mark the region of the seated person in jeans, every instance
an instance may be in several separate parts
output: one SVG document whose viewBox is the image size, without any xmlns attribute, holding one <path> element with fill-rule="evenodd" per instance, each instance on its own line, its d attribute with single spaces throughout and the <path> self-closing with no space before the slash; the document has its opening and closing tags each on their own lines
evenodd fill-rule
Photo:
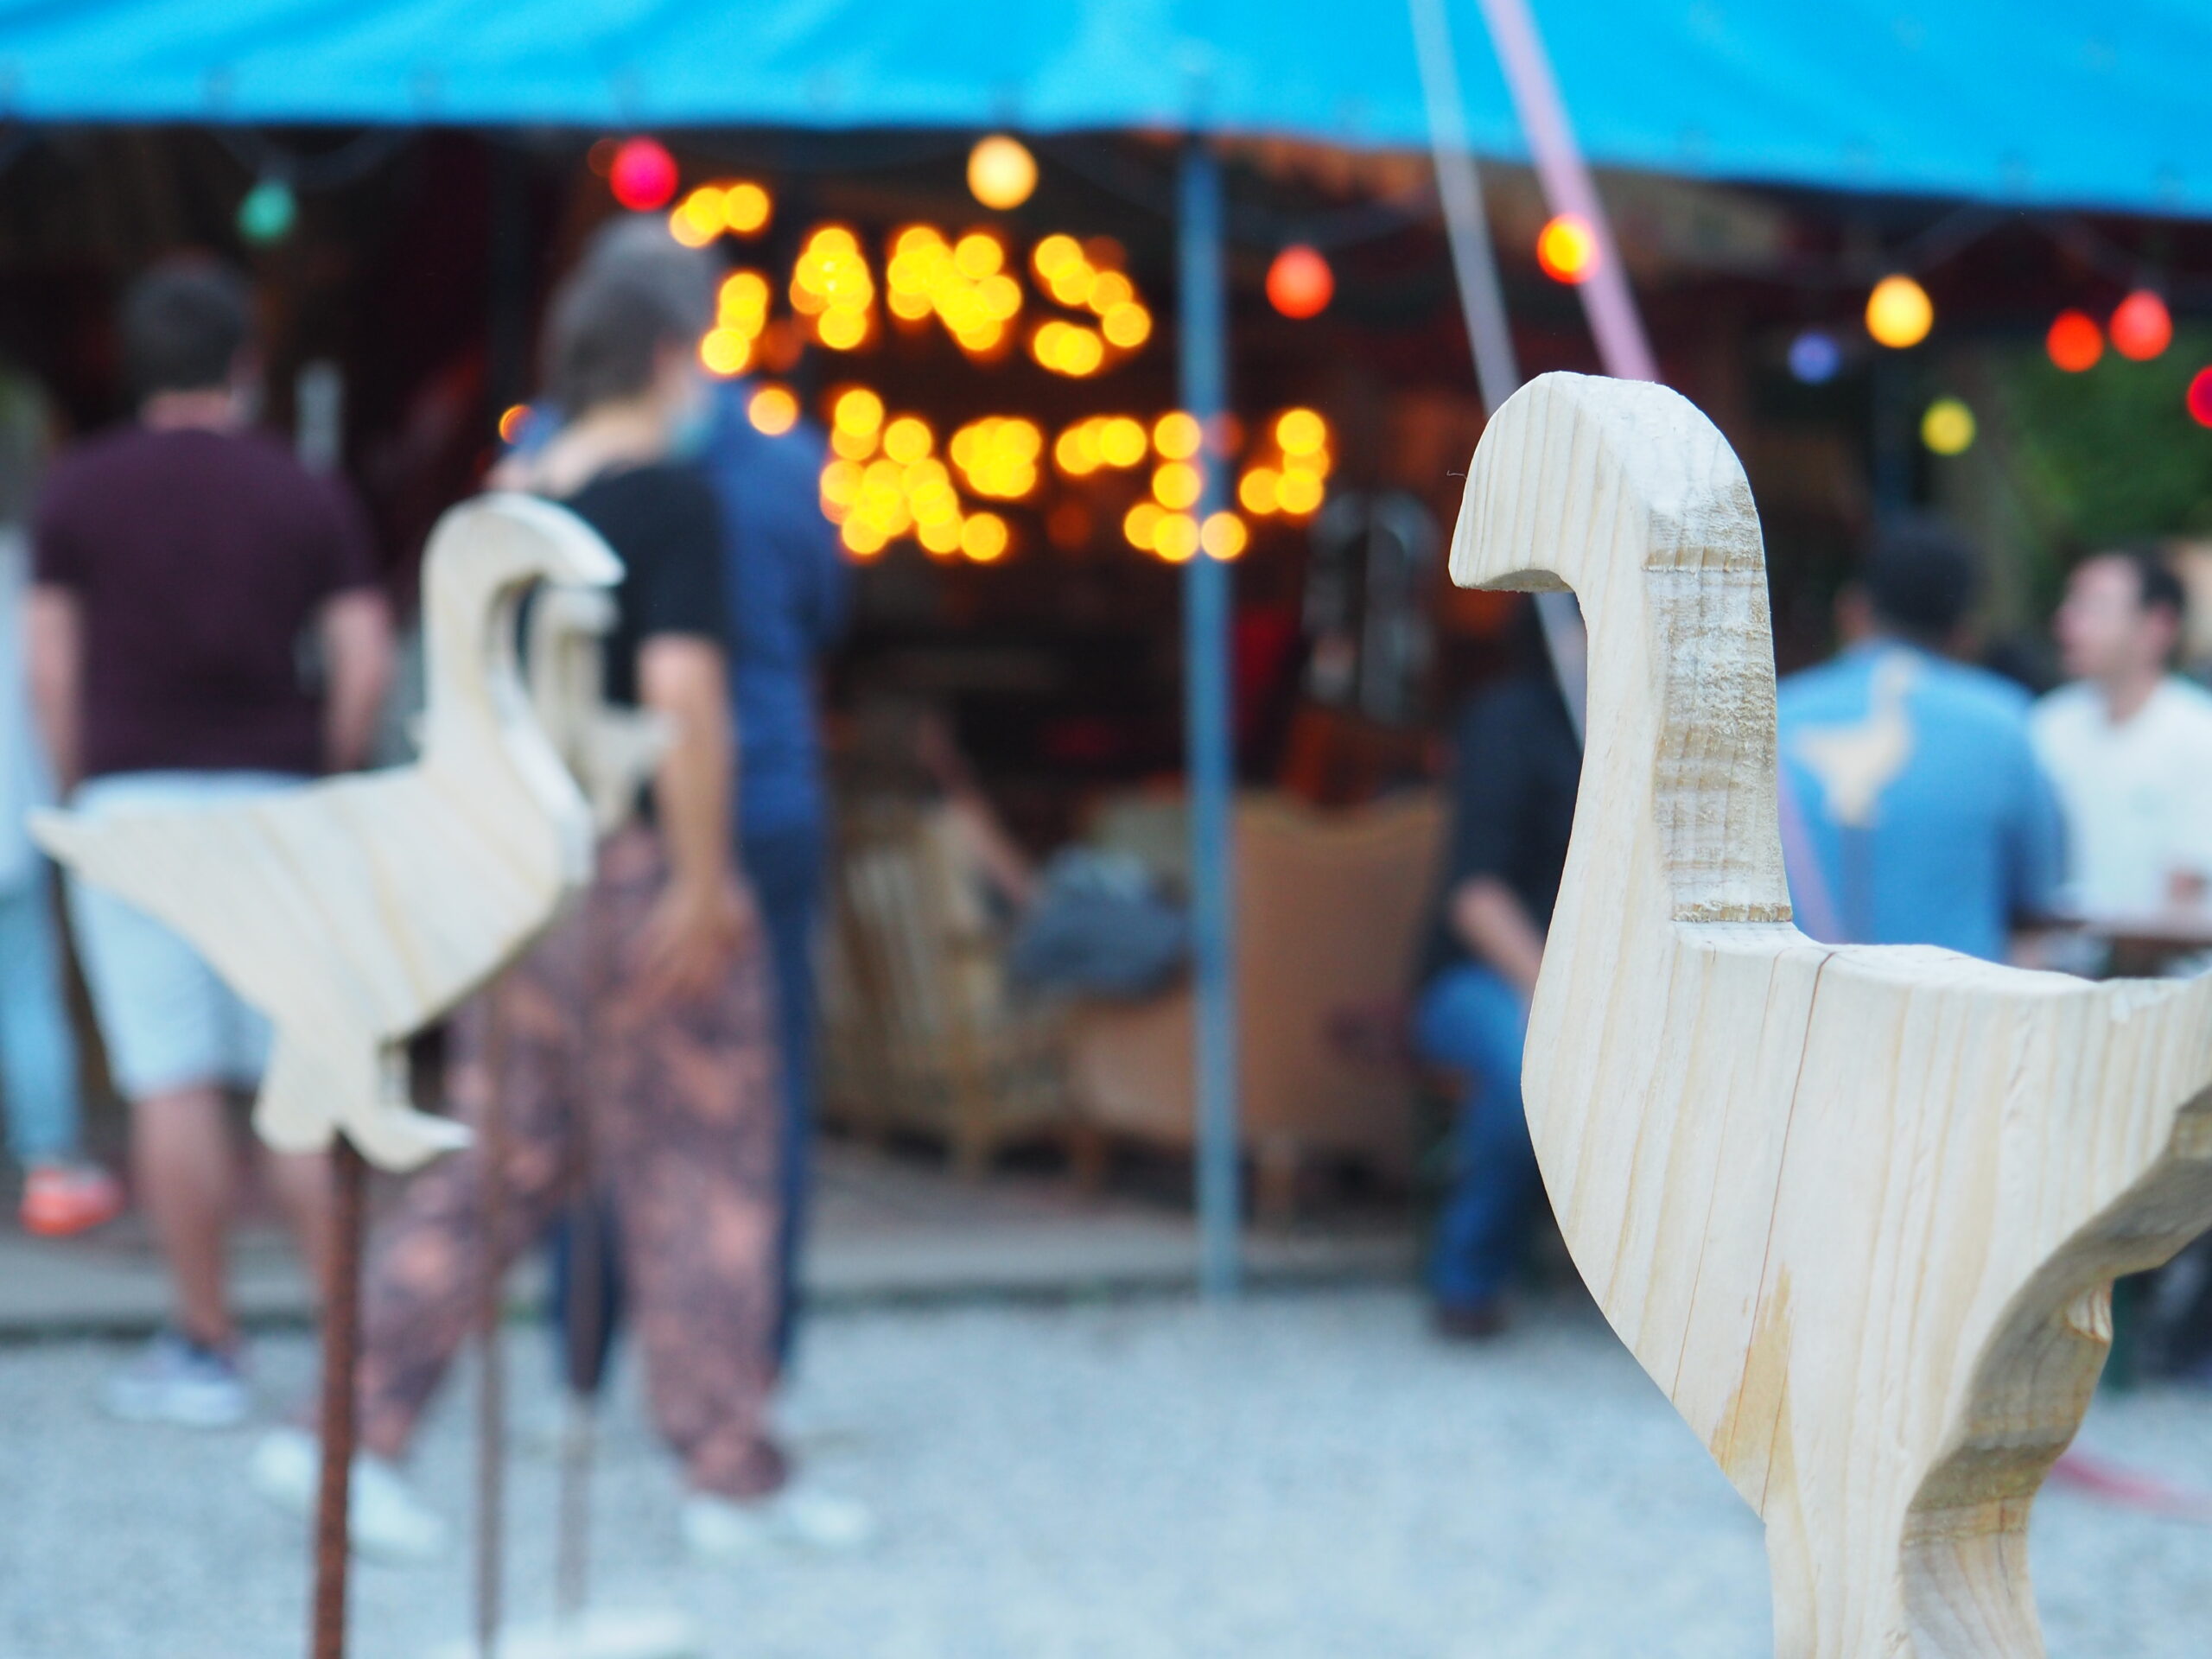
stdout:
<svg viewBox="0 0 2212 1659">
<path fill-rule="evenodd" d="M 1523 1111 L 1520 1079 L 1529 1009 L 1566 858 L 1581 761 L 1580 739 L 1541 643 L 1532 605 L 1522 619 L 1521 667 L 1478 692 L 1458 719 L 1453 742 L 1454 811 L 1442 879 L 1421 961 L 1414 1040 L 1423 1059 L 1458 1072 L 1466 1084 L 1454 1135 L 1449 1186 L 1436 1223 L 1428 1278 L 1438 1330 L 1447 1337 L 1479 1339 L 1503 1328 L 1503 1294 L 1522 1253 L 1540 1180 Z"/>
</svg>

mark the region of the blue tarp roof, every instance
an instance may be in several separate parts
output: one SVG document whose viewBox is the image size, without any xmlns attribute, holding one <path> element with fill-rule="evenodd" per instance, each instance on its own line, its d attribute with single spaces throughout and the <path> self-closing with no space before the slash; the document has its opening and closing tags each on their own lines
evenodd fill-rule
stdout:
<svg viewBox="0 0 2212 1659">
<path fill-rule="evenodd" d="M 1020 127 L 1034 130 L 1160 126 L 1293 134 L 1359 145 L 1417 145 L 1427 135 L 1409 21 L 1398 0 L 0 0 L 0 109 L 27 120 L 540 124 L 633 129 L 715 125 Z M 2212 11 L 2203 0 L 1829 0 L 1816 5 L 1758 0 L 1533 0 L 1586 148 L 1598 162 L 1695 175 L 2174 213 L 2212 213 L 2212 162 L 2202 139 Z M 1451 0 L 1472 140 L 1485 153 L 1517 156 L 1523 149 L 1473 0 Z"/>
</svg>

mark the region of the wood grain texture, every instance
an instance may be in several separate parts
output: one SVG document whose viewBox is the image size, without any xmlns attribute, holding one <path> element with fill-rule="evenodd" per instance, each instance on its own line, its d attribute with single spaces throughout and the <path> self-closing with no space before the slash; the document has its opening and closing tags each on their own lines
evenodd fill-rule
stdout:
<svg viewBox="0 0 2212 1659">
<path fill-rule="evenodd" d="M 1778 1654 L 1792 1659 L 1962 1659 L 2043 1654 L 2024 1543 L 2033 1495 L 2081 1422 L 2108 1345 L 2111 1279 L 2159 1263 L 2212 1222 L 2212 981 L 2090 982 L 1992 965 L 1931 948 L 1826 947 L 1790 925 L 1777 822 L 1773 668 L 1760 531 L 1745 474 L 1718 431 L 1685 399 L 1659 386 L 1552 373 L 1530 383 L 1497 412 L 1477 451 L 1451 556 L 1460 585 L 1575 591 L 1590 621 L 1589 737 L 1567 871 L 1531 1014 L 1524 1090 L 1541 1168 L 1575 1261 L 1611 1322 L 1766 1524 Z"/>
<path fill-rule="evenodd" d="M 80 877 L 111 889 L 186 937 L 244 999 L 271 1018 L 276 1038 L 254 1116 L 261 1137 L 283 1150 L 320 1149 L 338 1128 L 375 1164 L 405 1170 L 467 1140 L 461 1125 L 415 1111 L 405 1095 L 403 1043 L 517 957 L 590 878 L 591 811 L 531 714 L 515 664 L 515 608 L 524 588 L 540 578 L 604 588 L 620 578 L 621 566 L 601 538 L 567 511 L 526 497 L 492 494 L 454 508 L 439 524 L 426 554 L 425 620 L 429 700 L 420 760 L 385 772 L 334 779 L 246 803 L 112 812 L 91 820 L 58 812 L 34 815 L 34 836 Z"/>
</svg>

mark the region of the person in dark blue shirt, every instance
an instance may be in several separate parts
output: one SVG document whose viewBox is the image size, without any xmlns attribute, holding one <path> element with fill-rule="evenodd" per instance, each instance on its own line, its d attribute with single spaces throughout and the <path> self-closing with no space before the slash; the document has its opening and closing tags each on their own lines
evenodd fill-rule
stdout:
<svg viewBox="0 0 2212 1659">
<path fill-rule="evenodd" d="M 1582 762 L 1580 736 L 1531 605 L 1521 613 L 1517 670 L 1476 693 L 1459 717 L 1452 737 L 1452 819 L 1419 966 L 1412 1038 L 1422 1059 L 1452 1071 L 1465 1089 L 1452 1139 L 1451 1170 L 1434 1227 L 1427 1274 L 1437 1331 L 1450 1339 L 1484 1339 L 1503 1329 L 1506 1293 L 1524 1251 L 1541 1185 L 1523 1109 L 1521 1077 L 1529 1011 L 1567 855 Z M 1580 616 L 1560 626 L 1581 643 Z"/>
<path fill-rule="evenodd" d="M 806 1217 L 816 1116 L 816 1005 L 812 952 L 825 876 L 826 817 L 817 703 L 817 663 L 843 631 L 850 569 L 818 502 L 818 481 L 828 448 L 821 429 L 804 419 L 780 435 L 759 431 L 749 418 L 750 388 L 741 381 L 720 387 L 701 456 L 723 510 L 726 582 L 734 645 L 733 683 L 741 757 L 739 827 L 742 865 L 756 889 L 771 947 L 779 1001 L 785 1097 L 778 1353 L 788 1360 L 798 1303 L 797 1258 Z"/>
</svg>

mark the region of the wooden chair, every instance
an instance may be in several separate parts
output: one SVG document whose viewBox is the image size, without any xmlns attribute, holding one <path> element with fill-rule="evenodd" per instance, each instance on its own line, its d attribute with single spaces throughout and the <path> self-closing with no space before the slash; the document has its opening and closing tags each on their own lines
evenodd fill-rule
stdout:
<svg viewBox="0 0 2212 1659">
<path fill-rule="evenodd" d="M 1062 1024 L 1054 1010 L 1015 1001 L 1003 969 L 1003 938 L 993 926 L 944 815 L 910 802 L 871 799 L 846 804 L 835 882 L 833 935 L 822 969 L 824 1102 L 830 1116 L 869 1135 L 913 1130 L 944 1141 L 960 1173 L 979 1175 L 1007 1140 L 1065 1124 Z"/>
</svg>

